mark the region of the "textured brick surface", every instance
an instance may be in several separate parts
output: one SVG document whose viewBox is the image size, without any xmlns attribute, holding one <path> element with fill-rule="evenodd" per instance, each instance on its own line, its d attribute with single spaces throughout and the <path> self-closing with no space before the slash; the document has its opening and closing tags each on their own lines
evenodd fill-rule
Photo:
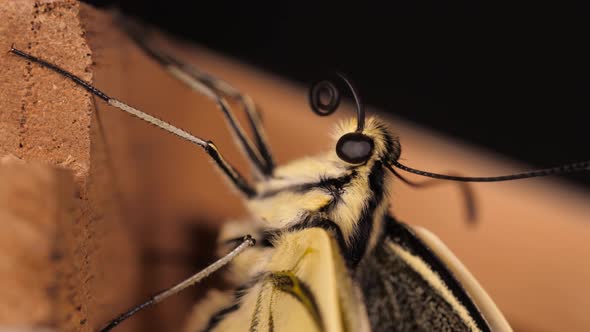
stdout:
<svg viewBox="0 0 590 332">
<path fill-rule="evenodd" d="M 11 44 L 65 68 L 86 80 L 92 80 L 92 57 L 79 16 L 80 5 L 75 1 L 4 1 L 0 3 L 0 50 L 0 88 L 0 156 L 9 155 L 23 159 L 24 163 L 7 162 L 0 170 L 2 246 L 0 258 L 4 263 L 0 269 L 0 309 L 0 326 L 40 326 L 56 328 L 61 331 L 93 331 L 119 311 L 113 304 L 129 305 L 136 302 L 137 251 L 122 218 L 100 133 L 93 110 L 93 101 L 89 94 L 56 74 L 8 53 Z"/>
</svg>

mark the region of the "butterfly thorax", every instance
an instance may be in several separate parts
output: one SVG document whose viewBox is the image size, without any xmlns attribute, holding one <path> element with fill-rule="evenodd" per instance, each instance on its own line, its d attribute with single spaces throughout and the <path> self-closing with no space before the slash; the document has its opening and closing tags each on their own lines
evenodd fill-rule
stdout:
<svg viewBox="0 0 590 332">
<path fill-rule="evenodd" d="M 374 145 L 372 157 L 362 164 L 354 165 L 341 160 L 333 150 L 317 156 L 299 159 L 276 169 L 271 178 L 257 184 L 258 195 L 247 202 L 248 206 L 255 217 L 269 233 L 291 232 L 312 227 L 321 227 L 327 229 L 338 241 L 346 261 L 353 266 L 358 263 L 366 251 L 374 246 L 382 230 L 382 222 L 389 207 L 387 177 L 383 164 L 394 154 L 399 155 L 399 143 L 382 122 L 375 118 L 370 118 L 367 122 L 365 133 L 373 139 Z M 354 130 L 355 121 L 348 121 L 339 126 L 335 135 L 337 137 Z"/>
</svg>

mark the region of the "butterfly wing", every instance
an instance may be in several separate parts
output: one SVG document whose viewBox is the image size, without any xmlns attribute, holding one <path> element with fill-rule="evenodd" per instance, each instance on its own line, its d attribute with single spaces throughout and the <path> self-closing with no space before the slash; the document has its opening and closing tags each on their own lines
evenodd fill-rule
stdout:
<svg viewBox="0 0 590 332">
<path fill-rule="evenodd" d="M 264 272 L 257 275 L 232 306 L 232 310 L 219 319 L 214 326 L 209 326 L 211 331 L 349 331 L 368 331 L 368 323 L 359 290 L 355 289 L 339 252 L 338 246 L 331 236 L 324 230 L 319 228 L 312 228 L 282 235 L 275 243 L 275 249 L 269 258 Z"/>
<path fill-rule="evenodd" d="M 511 331 L 506 321 L 482 288 L 445 246 L 433 235 L 423 230 L 414 232 L 407 226 L 389 217 L 385 220 L 386 226 L 386 235 L 369 256 L 365 258 L 357 270 L 357 279 L 362 289 L 371 326 L 373 331 Z M 469 292 L 462 286 L 463 280 L 467 280 Z"/>
</svg>

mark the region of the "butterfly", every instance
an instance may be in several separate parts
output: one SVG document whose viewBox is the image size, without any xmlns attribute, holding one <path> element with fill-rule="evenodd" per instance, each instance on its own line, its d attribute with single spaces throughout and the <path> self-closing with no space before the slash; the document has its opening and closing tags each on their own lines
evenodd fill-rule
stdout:
<svg viewBox="0 0 590 332">
<path fill-rule="evenodd" d="M 194 283 L 228 263 L 232 266 L 230 279 L 235 289 L 229 292 L 212 292 L 197 307 L 186 329 L 212 331 L 471 331 L 511 331 L 508 323 L 474 278 L 436 237 L 424 229 L 410 227 L 389 214 L 389 192 L 393 177 L 400 176 L 394 168 L 439 179 L 462 181 L 503 181 L 589 168 L 587 162 L 507 176 L 470 178 L 432 173 L 414 169 L 400 163 L 401 143 L 387 123 L 376 117 L 366 118 L 363 105 L 350 80 L 341 74 L 336 77 L 352 92 L 356 102 L 357 117 L 339 125 L 335 135 L 334 148 L 321 155 L 300 159 L 282 166 L 275 165 L 258 113 L 252 100 L 228 84 L 153 47 L 140 34 L 131 32 L 140 46 L 172 75 L 215 102 L 224 114 L 237 139 L 238 143 L 256 171 L 256 184 L 250 183 L 226 160 L 213 142 L 202 139 L 113 98 L 61 68 L 15 48 L 11 52 L 55 71 L 71 79 L 107 103 L 201 147 L 244 199 L 251 213 L 251 222 L 247 224 L 225 224 L 220 240 L 222 259 L 177 286 L 158 294 L 108 323 L 102 331 L 110 330 L 143 308 L 159 302 Z M 320 81 L 313 85 L 309 97 L 312 110 L 321 115 L 329 115 L 339 107 L 339 91 L 331 81 Z M 254 140 L 249 139 L 233 115 L 226 99 L 232 99 L 242 104 L 254 133 Z"/>
</svg>

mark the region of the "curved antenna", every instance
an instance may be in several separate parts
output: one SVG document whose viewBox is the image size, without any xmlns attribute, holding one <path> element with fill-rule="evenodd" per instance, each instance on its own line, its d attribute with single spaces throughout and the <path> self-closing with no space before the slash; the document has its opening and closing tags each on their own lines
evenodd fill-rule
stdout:
<svg viewBox="0 0 590 332">
<path fill-rule="evenodd" d="M 321 116 L 326 116 L 335 112 L 340 103 L 340 93 L 334 83 L 328 80 L 321 80 L 313 83 L 309 91 L 308 98 L 313 112 Z M 365 113 L 364 106 L 358 93 L 352 82 L 344 74 L 336 73 L 336 76 L 342 80 L 348 87 L 355 100 L 357 110 L 357 127 L 356 132 L 360 133 L 364 130 L 365 120 Z M 327 92 L 328 102 L 321 101 Z"/>
<path fill-rule="evenodd" d="M 475 194 L 471 187 L 468 183 L 464 182 L 459 182 L 457 184 L 461 192 L 462 197 L 465 204 L 465 209 L 467 221 L 472 224 L 476 223 L 477 215 L 477 206 Z M 396 171 L 391 165 L 385 164 L 386 167 L 399 179 L 404 183 L 409 186 L 420 189 L 435 186 L 446 182 L 441 182 L 436 179 L 427 179 L 422 182 L 417 182 L 407 179 Z"/>
<path fill-rule="evenodd" d="M 365 116 L 365 111 L 360 97 L 351 81 L 347 77 L 340 73 L 336 74 L 346 83 L 350 90 L 355 100 L 357 107 L 357 127 L 356 132 L 361 132 L 364 130 Z"/>
<path fill-rule="evenodd" d="M 508 181 L 522 179 L 552 175 L 572 173 L 590 170 L 590 161 L 586 161 L 574 163 L 548 168 L 526 172 L 501 176 L 485 177 L 468 177 L 448 175 L 419 170 L 404 165 L 396 161 L 391 161 L 391 164 L 396 167 L 405 171 L 422 176 L 438 179 L 445 180 L 465 182 L 493 182 Z"/>
</svg>

